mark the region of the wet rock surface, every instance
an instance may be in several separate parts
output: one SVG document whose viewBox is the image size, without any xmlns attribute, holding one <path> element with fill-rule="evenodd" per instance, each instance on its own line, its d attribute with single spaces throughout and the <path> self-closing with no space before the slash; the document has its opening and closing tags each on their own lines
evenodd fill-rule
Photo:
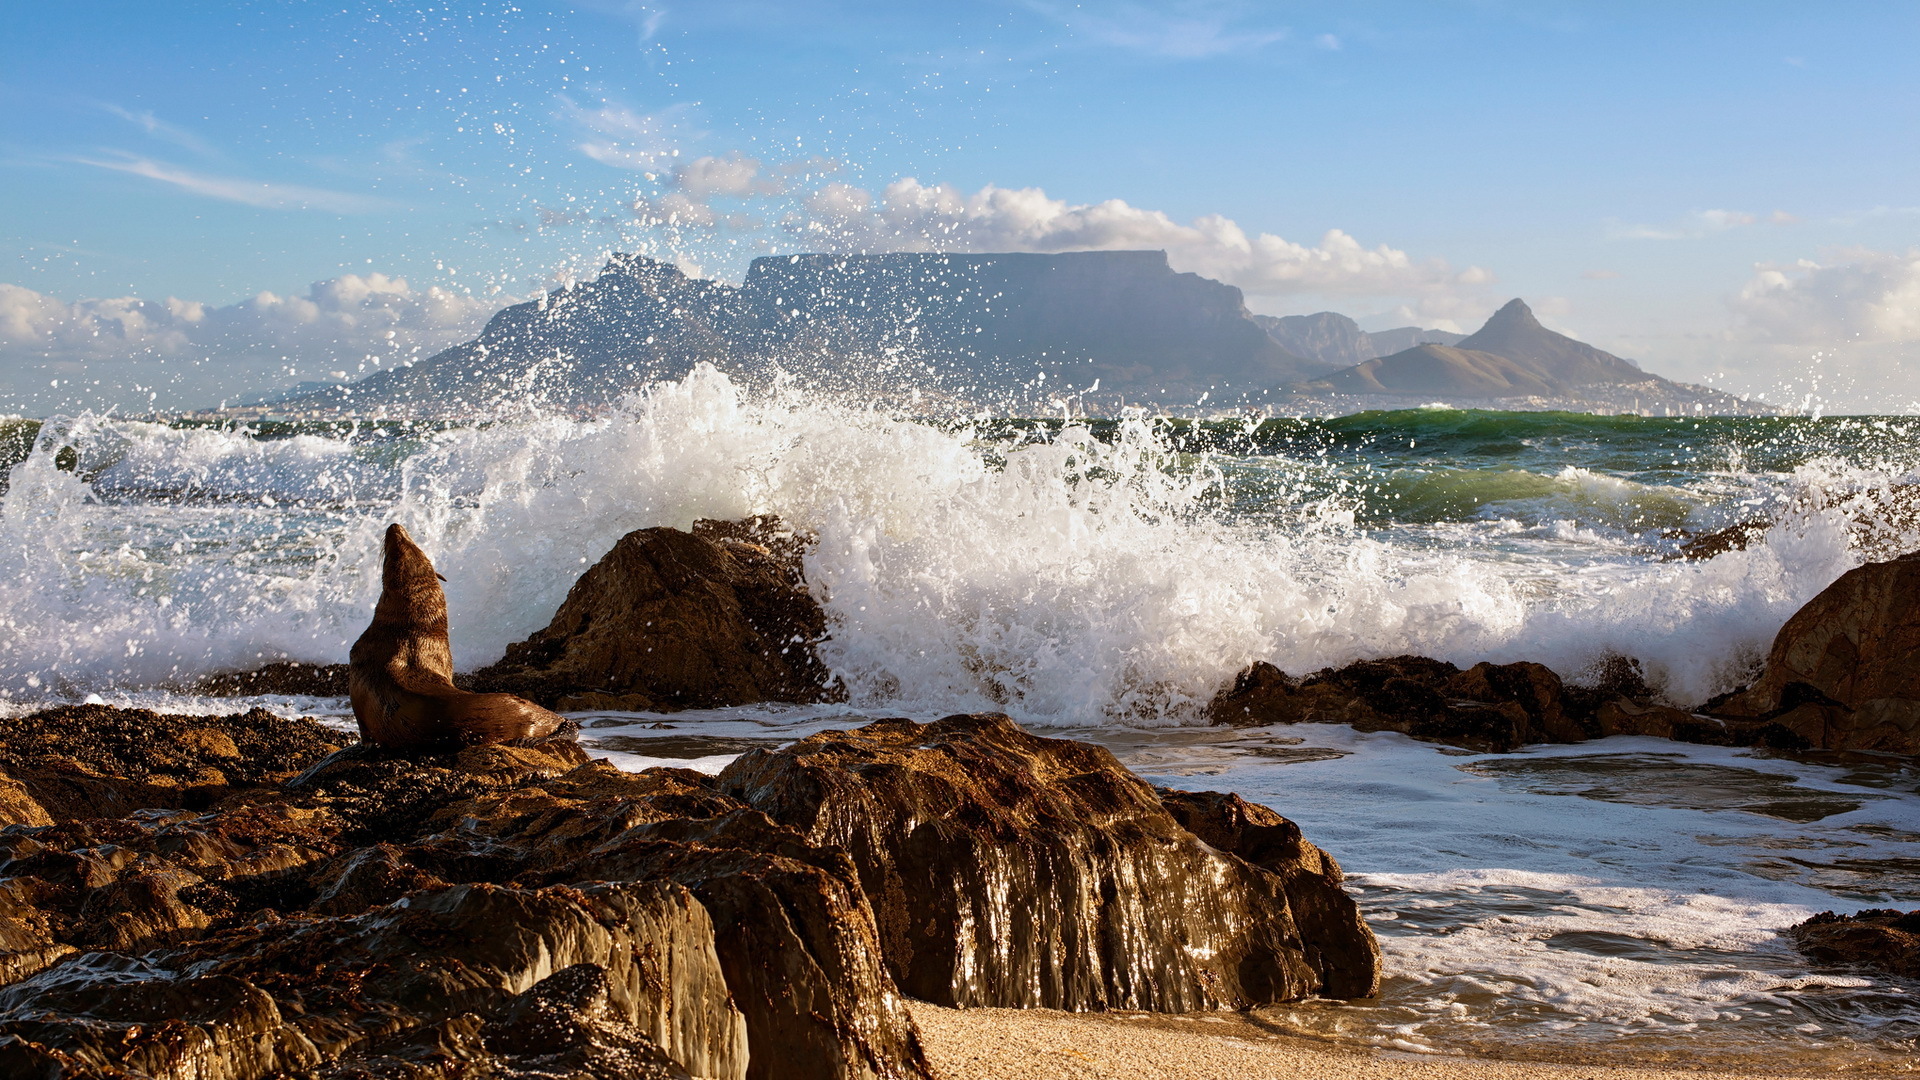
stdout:
<svg viewBox="0 0 1920 1080">
<path fill-rule="evenodd" d="M 754 519 L 743 523 L 698 521 L 691 532 L 667 528 L 642 529 L 625 536 L 578 580 L 548 626 L 509 648 L 501 661 L 474 674 L 475 689 L 514 693 L 562 710 L 598 709 L 649 710 L 722 707 L 768 701 L 805 702 L 835 700 L 841 695 L 814 651 L 827 629 L 824 612 L 806 589 L 800 566 L 801 542 L 772 520 Z"/>
<path fill-rule="evenodd" d="M 1573 743 L 1612 735 L 1644 735 L 1712 745 L 1799 749 L 1830 748 L 1770 715 L 1727 715 L 1711 701 L 1699 713 L 1668 705 L 1641 679 L 1637 664 L 1620 657 L 1606 665 L 1593 685 L 1568 685 L 1544 665 L 1526 662 L 1498 665 L 1483 662 L 1465 670 L 1445 662 L 1412 655 L 1360 662 L 1295 678 L 1262 661 L 1247 667 L 1209 703 L 1207 714 L 1215 723 L 1242 726 L 1312 722 L 1346 724 L 1362 731 L 1396 730 L 1413 738 L 1498 754 L 1536 743 Z"/>
<path fill-rule="evenodd" d="M 1796 613 L 1776 636 L 1759 680 L 1749 688 L 1712 704 L 1713 713 L 1736 720 L 1772 724 L 1790 731 L 1811 746 L 1826 749 L 1885 751 L 1906 754 L 1920 753 L 1920 552 L 1858 567 L 1845 574 Z"/>
<path fill-rule="evenodd" d="M 352 740 L 352 736 L 306 721 L 289 721 L 260 708 L 238 715 L 200 717 L 171 715 L 97 705 L 65 706 L 22 717 L 0 718 L 0 824 L 48 824 L 85 817 L 117 817 L 145 808 L 203 808 L 236 791 L 281 782 Z"/>
<path fill-rule="evenodd" d="M 569 736 L 413 755 L 350 744 L 273 785 L 230 795 L 205 810 L 156 809 L 0 831 L 0 982 L 0 1074 L 191 1076 L 528 1076 L 925 1077 L 917 1032 L 882 962 L 868 904 L 844 852 L 821 848 L 708 787 L 704 775 L 674 768 L 632 775 L 590 760 Z M 319 739 L 337 735 L 308 721 L 282 721 Z"/>
<path fill-rule="evenodd" d="M 1822 963 L 1856 965 L 1910 977 L 1920 977 L 1920 911 L 1904 912 L 1894 909 L 1869 909 L 1850 915 L 1823 912 L 1791 928 L 1787 934 L 1807 956 Z"/>
<path fill-rule="evenodd" d="M 1310 965 L 1323 976 L 1318 996 L 1347 999 L 1371 996 L 1379 990 L 1380 957 L 1377 941 L 1351 897 L 1342 890 L 1343 873 L 1335 859 L 1306 839 L 1298 825 L 1264 806 L 1249 803 L 1236 794 L 1155 789 L 1162 804 L 1178 823 L 1204 842 L 1279 877 Z"/>
<path fill-rule="evenodd" d="M 1311 722 L 1348 724 L 1361 731 L 1395 730 L 1418 738 L 1500 753 L 1530 742 L 1576 742 L 1602 734 L 1570 699 L 1560 678 L 1542 665 L 1527 663 L 1500 665 L 1483 663 L 1464 671 L 1449 663 L 1418 656 L 1403 656 L 1327 669 L 1296 680 L 1264 661 L 1249 666 L 1209 704 L 1208 714 L 1217 722 L 1240 725 Z"/>
<path fill-rule="evenodd" d="M 1104 747 L 1032 736 L 1001 715 L 984 713 L 921 724 L 906 720 L 879 721 L 856 730 L 818 734 L 784 749 L 747 753 L 720 774 L 715 786 L 817 843 L 846 851 L 873 905 L 888 966 L 906 994 L 943 1005 L 1180 1011 L 1257 1005 L 1325 993 L 1360 996 L 1377 987 L 1378 959 L 1370 934 L 1339 887 L 1338 868 L 1298 836 L 1282 818 L 1247 815 L 1256 826 L 1275 830 L 1259 853 L 1273 861 L 1268 868 L 1206 841 L 1182 825 L 1153 789 L 1125 770 Z M 1303 939 L 1303 918 L 1318 930 L 1339 923 L 1328 943 Z"/>
<path fill-rule="evenodd" d="M 67 724 L 66 768 L 119 783 L 101 816 L 63 795 L 38 820 L 0 829 L 0 1075 L 190 1077 L 699 1076 L 812 1080 L 930 1077 L 907 995 L 943 1003 L 1185 1011 L 1375 991 L 1379 956 L 1333 862 L 1281 816 L 1228 795 L 1154 791 L 1095 745 L 1034 737 L 999 715 L 885 721 L 748 753 L 718 778 L 675 767 L 627 773 L 590 759 L 570 734 L 409 754 L 361 743 L 312 722 L 255 715 L 194 719 L 90 707 L 8 727 L 0 758 L 22 766 L 29 792 Z"/>
<path fill-rule="evenodd" d="M 251 670 L 216 674 L 205 677 L 192 686 L 192 692 L 209 696 L 226 697 L 280 695 L 290 696 L 345 697 L 349 691 L 350 666 L 346 664 L 313 664 L 290 661 L 276 661 Z"/>
</svg>

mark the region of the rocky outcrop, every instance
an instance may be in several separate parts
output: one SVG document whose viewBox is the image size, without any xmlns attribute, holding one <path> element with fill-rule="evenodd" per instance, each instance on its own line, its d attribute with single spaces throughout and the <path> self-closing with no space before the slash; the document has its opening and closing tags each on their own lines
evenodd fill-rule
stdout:
<svg viewBox="0 0 1920 1080">
<path fill-rule="evenodd" d="M 24 717 L 0 718 L 0 827 L 10 824 L 41 825 L 82 818 L 123 816 L 144 808 L 204 808 L 237 791 L 277 784 L 350 741 L 352 736 L 305 721 L 290 721 L 260 708 L 238 715 L 195 717 L 91 705 L 63 706 Z"/>
<path fill-rule="evenodd" d="M 1920 977 L 1920 911 L 1904 912 L 1894 909 L 1870 909 L 1849 915 L 1823 912 L 1791 928 L 1787 933 L 1802 952 L 1820 963 L 1858 965 L 1909 977 Z"/>
<path fill-rule="evenodd" d="M 1504 753 L 1532 743 L 1574 743 L 1605 736 L 1643 735 L 1714 745 L 1802 749 L 1820 745 L 1771 717 L 1721 715 L 1709 702 L 1710 712 L 1693 712 L 1664 703 L 1642 679 L 1636 663 L 1616 656 L 1590 685 L 1568 685 L 1545 666 L 1526 662 L 1498 665 L 1483 662 L 1467 670 L 1426 657 L 1403 656 L 1360 662 L 1294 679 L 1265 661 L 1251 664 L 1209 702 L 1207 714 L 1215 723 L 1242 726 L 1312 722 L 1346 724 L 1362 731 L 1397 731 L 1415 738 L 1483 752 Z"/>
<path fill-rule="evenodd" d="M 13 1077 L 91 1072 L 109 1075 L 234 1080 L 322 1070 L 328 1075 L 462 1075 L 508 1058 L 516 1075 L 740 1078 L 748 1074 L 745 1024 L 730 1002 L 706 911 L 684 888 L 667 882 L 626 882 L 531 890 L 479 884 L 425 891 L 353 918 L 266 921 L 173 953 L 134 959 L 97 951 L 0 989 L 0 1070 Z"/>
<path fill-rule="evenodd" d="M 1578 742 L 1602 732 L 1568 707 L 1567 692 L 1557 674 L 1541 665 L 1526 662 L 1502 665 L 1482 663 L 1464 671 L 1452 664 L 1423 657 L 1406 656 L 1363 662 L 1294 679 L 1264 661 L 1249 666 L 1209 704 L 1208 713 L 1215 722 L 1238 725 L 1310 722 L 1348 724 L 1361 731 L 1395 730 L 1418 738 L 1501 753 L 1531 742 Z"/>
<path fill-rule="evenodd" d="M 1380 962 L 1377 941 L 1352 899 L 1342 890 L 1343 872 L 1333 857 L 1306 840 L 1298 825 L 1266 807 L 1249 803 L 1235 794 L 1155 789 L 1163 806 L 1180 825 L 1211 846 L 1276 875 L 1280 879 L 1311 967 L 1323 975 L 1319 997 L 1349 999 L 1371 996 L 1378 991 Z"/>
<path fill-rule="evenodd" d="M 112 817 L 56 800 L 48 823 L 0 828 L 0 1074 L 253 1080 L 273 1076 L 708 1076 L 810 1080 L 930 1076 L 903 991 L 945 1002 L 1182 1010 L 1256 1005 L 1314 994 L 1365 995 L 1377 987 L 1378 953 L 1331 860 L 1277 814 L 1224 795 L 1154 791 L 1097 746 L 1033 737 L 1002 716 L 964 716 L 924 725 L 896 719 L 747 755 L 718 779 L 678 768 L 626 773 L 588 758 L 566 735 L 404 754 L 364 743 L 327 752 L 343 734 L 262 714 L 207 720 L 99 710 L 83 714 L 107 736 L 72 741 L 70 767 L 95 777 L 126 767 Z M 163 763 L 199 756 L 224 762 L 220 793 L 119 810 L 178 787 L 153 781 Z M 136 723 L 182 738 L 193 750 L 164 750 L 127 738 Z"/>
<path fill-rule="evenodd" d="M 192 685 L 191 692 L 211 696 L 226 697 L 273 695 L 328 697 L 345 697 L 349 692 L 350 667 L 346 664 L 313 664 L 290 661 L 276 661 L 251 670 L 219 673 L 202 678 Z"/>
<path fill-rule="evenodd" d="M 804 1080 L 927 1075 L 917 1033 L 883 964 L 869 907 L 845 853 L 816 846 L 679 769 L 627 774 L 587 759 L 570 737 L 401 755 L 361 743 L 330 754 L 281 786 L 234 793 L 206 811 L 151 811 L 0 832 L 0 981 L 22 980 L 0 999 L 0 1056 L 0 1072 L 78 1061 L 106 1075 L 263 1076 L 275 1073 L 588 1075 L 800 1077 Z M 170 1018 L 162 1055 L 143 1035 Z"/>
<path fill-rule="evenodd" d="M 1777 634 L 1759 680 L 1751 687 L 1713 704 L 1711 711 L 1720 717 L 1778 724 L 1817 748 L 1885 751 L 1907 754 L 1920 753 L 1920 552 L 1850 570 L 1796 613 Z"/>
<path fill-rule="evenodd" d="M 519 694 L 558 709 L 666 710 L 733 706 L 767 701 L 810 702 L 837 699 L 841 694 L 814 650 L 827 631 L 825 614 L 806 589 L 800 566 L 801 542 L 772 520 L 758 519 L 742 523 L 699 521 L 691 533 L 669 528 L 642 529 L 625 536 L 577 581 L 547 627 L 509 648 L 501 661 L 474 674 L 473 687 Z"/>
<path fill-rule="evenodd" d="M 927 725 L 897 719 L 811 737 L 782 750 L 748 752 L 722 773 L 715 785 L 817 843 L 846 850 L 872 902 L 887 960 L 899 987 L 912 996 L 944 1005 L 1177 1011 L 1259 1005 L 1317 994 L 1366 995 L 1377 986 L 1378 962 L 1372 938 L 1339 885 L 1338 871 L 1307 843 L 1269 845 L 1277 868 L 1264 868 L 1196 838 L 1147 786 L 1098 745 L 1034 737 L 998 714 L 952 717 Z M 1318 929 L 1345 916 L 1330 945 L 1306 941 L 1291 896 L 1297 891 Z"/>
</svg>

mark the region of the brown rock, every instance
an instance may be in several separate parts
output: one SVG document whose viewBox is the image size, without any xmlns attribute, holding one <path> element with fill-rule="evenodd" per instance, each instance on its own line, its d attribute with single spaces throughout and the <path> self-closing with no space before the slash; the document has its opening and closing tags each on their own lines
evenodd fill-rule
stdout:
<svg viewBox="0 0 1920 1080">
<path fill-rule="evenodd" d="M 509 648 L 503 660 L 475 674 L 475 688 L 511 691 L 560 708 L 666 709 L 720 707 L 767 701 L 810 702 L 836 699 L 840 693 L 814 651 L 826 628 L 825 615 L 802 581 L 797 540 L 778 532 L 776 522 L 745 523 L 699 522 L 692 533 L 667 528 L 641 529 L 624 537 L 578 580 L 548 626 Z"/>
<path fill-rule="evenodd" d="M 24 784 L 0 769 L 0 828 L 15 824 L 33 826 L 53 824 L 53 818 L 35 798 Z"/>
<path fill-rule="evenodd" d="M 1686 711 L 1663 705 L 1645 704 L 1623 697 L 1602 704 L 1596 712 L 1596 720 L 1604 736 L 1624 735 L 1674 738 L 1677 730 L 1682 730 L 1696 719 Z"/>
<path fill-rule="evenodd" d="M 731 1006 L 706 912 L 684 889 L 668 883 L 644 882 L 528 890 L 474 884 L 428 893 L 354 917 L 264 924 L 209 943 L 131 963 L 103 952 L 49 969 L 0 991 L 0 1071 L 33 1076 L 53 1062 L 82 1073 L 241 1080 L 331 1066 L 342 1073 L 499 1074 L 504 1066 L 570 1065 L 548 1075 L 602 1075 L 743 1077 L 747 1050 L 740 1013 Z"/>
<path fill-rule="evenodd" d="M 715 948 L 756 1052 L 751 1077 L 848 1080 L 857 1077 L 924 1077 L 927 1068 L 912 1021 L 882 959 L 872 916 L 855 871 L 843 853 L 818 846 L 708 787 L 710 777 L 669 768 L 627 775 L 602 762 L 513 772 L 480 770 L 475 752 L 529 749 L 486 747 L 454 754 L 402 755 L 371 749 L 345 751 L 312 770 L 299 784 L 357 820 L 356 834 L 388 838 L 387 844 L 344 854 L 313 877 L 314 908 L 349 912 L 360 902 L 432 881 L 507 881 L 529 887 L 599 880 L 672 880 L 687 886 L 710 914 L 718 932 Z"/>
<path fill-rule="evenodd" d="M 1850 570 L 1796 613 L 1777 634 L 1760 679 L 1750 688 L 1714 705 L 1715 715 L 1775 723 L 1820 749 L 1876 750 L 1907 754 L 1920 753 L 1920 552 Z"/>
<path fill-rule="evenodd" d="M 754 1051 L 747 1074 L 753 1080 L 853 1080 L 864 1077 L 928 1079 L 931 1075 L 917 1029 L 882 956 L 879 932 L 856 870 L 844 852 L 811 844 L 798 834 L 751 810 L 735 809 L 710 820 L 668 819 L 633 828 L 567 868 L 561 875 L 675 881 L 688 887 L 714 919 L 718 955 Z"/>
<path fill-rule="evenodd" d="M 1910 977 L 1920 976 L 1920 912 L 1903 912 L 1892 909 L 1870 909 L 1849 916 L 1823 912 L 1789 929 L 1788 935 L 1804 954 L 1822 963 L 1858 965 Z"/>
<path fill-rule="evenodd" d="M 315 664 L 290 661 L 277 661 L 249 671 L 220 673 L 204 677 L 193 685 L 192 692 L 210 696 L 226 697 L 274 695 L 329 697 L 345 697 L 349 694 L 350 667 L 346 664 Z"/>
<path fill-rule="evenodd" d="M 1280 877 L 1200 842 L 1171 815 L 1152 790 L 1097 745 L 1033 737 L 1002 715 L 954 716 L 932 724 L 882 720 L 854 731 L 821 733 L 779 751 L 750 751 L 721 774 L 715 785 L 801 832 L 810 842 L 842 848 L 852 857 L 875 911 L 885 954 L 900 988 L 912 996 L 947 1005 L 1175 1011 L 1244 1006 L 1296 999 L 1334 987 L 1373 986 L 1377 968 L 1329 974 L 1313 965 L 1341 949 L 1309 954 Z"/>
<path fill-rule="evenodd" d="M 1158 789 L 1161 803 L 1183 827 L 1214 848 L 1237 856 L 1280 877 L 1311 967 L 1322 975 L 1321 997 L 1349 999 L 1373 996 L 1379 989 L 1380 956 L 1377 941 L 1351 897 L 1342 889 L 1343 873 L 1334 858 L 1305 839 L 1299 826 L 1264 806 L 1249 803 L 1235 794 Z"/>
<path fill-rule="evenodd" d="M 97 705 L 64 706 L 23 717 L 0 718 L 0 823 L 40 824 L 89 817 L 118 817 L 143 808 L 203 808 L 239 789 L 280 782 L 350 741 L 352 737 L 307 720 L 289 720 L 263 710 L 222 717 L 175 716 Z M 34 814 L 29 802 L 40 807 L 45 820 Z"/>
<path fill-rule="evenodd" d="M 1550 668 L 1527 662 L 1502 665 L 1482 663 L 1464 672 L 1448 663 L 1414 655 L 1359 662 L 1294 680 L 1269 663 L 1257 662 L 1240 672 L 1232 686 L 1221 691 L 1207 707 L 1214 722 L 1245 726 L 1298 722 L 1343 723 L 1363 731 L 1393 730 L 1424 740 L 1448 743 L 1482 751 L 1503 752 L 1531 742 L 1578 742 L 1594 734 L 1565 708 L 1565 689 Z"/>
</svg>

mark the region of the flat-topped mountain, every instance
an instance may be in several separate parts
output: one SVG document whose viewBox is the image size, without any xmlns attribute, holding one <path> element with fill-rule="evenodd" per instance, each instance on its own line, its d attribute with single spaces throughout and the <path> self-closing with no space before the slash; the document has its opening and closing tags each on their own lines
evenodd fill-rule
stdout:
<svg viewBox="0 0 1920 1080">
<path fill-rule="evenodd" d="M 750 384 L 781 377 L 919 411 L 1053 412 L 1064 397 L 1095 413 L 1135 404 L 1170 410 L 1247 408 L 1271 412 L 1319 412 L 1414 405 L 1440 398 L 1465 407 L 1759 412 L 1733 396 L 1663 380 L 1620 358 L 1547 329 L 1516 299 L 1470 337 L 1410 327 L 1370 334 L 1336 312 L 1275 319 L 1250 315 L 1238 288 L 1171 268 L 1164 251 L 1123 251 L 1059 254 L 952 254 L 794 255 L 756 259 L 740 285 L 693 278 L 672 265 L 635 255 L 615 255 L 597 277 L 497 312 L 479 336 L 413 365 L 379 372 L 354 384 L 296 391 L 276 404 L 285 410 L 463 417 L 518 403 L 565 409 L 597 409 L 650 382 L 682 377 L 705 361 Z"/>
<path fill-rule="evenodd" d="M 1442 398 L 1455 405 L 1506 408 L 1562 408 L 1578 410 L 1750 413 L 1774 411 L 1709 388 L 1675 382 L 1644 371 L 1633 362 L 1543 327 L 1523 301 L 1515 298 L 1496 312 L 1480 330 L 1451 344 L 1420 344 L 1392 354 L 1369 359 L 1292 388 L 1299 397 L 1366 407 L 1392 408 Z"/>
<path fill-rule="evenodd" d="M 681 377 L 703 360 L 751 381 L 780 370 L 816 384 L 853 389 L 890 401 L 924 390 L 931 399 L 1029 409 L 1063 393 L 1097 392 L 1102 401 L 1183 406 L 1224 387 L 1267 391 L 1336 367 L 1290 354 L 1253 321 L 1238 288 L 1171 268 L 1163 251 L 1122 251 L 1061 254 L 954 254 L 796 255 L 756 259 L 739 287 L 689 277 L 673 266 L 638 256 L 616 255 L 597 278 L 502 310 L 476 338 L 409 367 L 381 372 L 354 384 L 285 398 L 284 407 L 460 414 L 528 398 L 559 406 L 598 406 L 653 380 Z"/>
</svg>

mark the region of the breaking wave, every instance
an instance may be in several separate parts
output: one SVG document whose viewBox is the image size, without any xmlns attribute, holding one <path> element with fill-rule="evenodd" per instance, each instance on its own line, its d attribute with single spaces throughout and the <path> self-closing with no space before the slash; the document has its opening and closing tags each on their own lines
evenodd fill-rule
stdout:
<svg viewBox="0 0 1920 1080">
<path fill-rule="evenodd" d="M 341 425 L 282 431 L 179 427 L 87 415 L 46 421 L 11 472 L 0 520 L 0 677 L 19 699 L 73 696 L 106 687 L 161 686 L 276 659 L 342 661 L 378 590 L 378 538 L 388 520 L 404 522 L 445 572 L 458 666 L 479 667 L 546 622 L 579 573 L 632 529 L 768 513 L 817 538 L 806 569 L 834 624 L 823 654 L 861 703 L 921 711 L 999 708 L 1032 723 L 1181 722 L 1251 659 L 1302 672 L 1367 656 L 1420 653 L 1456 661 L 1536 659 L 1573 678 L 1611 655 L 1635 656 L 1674 700 L 1694 702 L 1741 681 L 1789 613 L 1862 557 L 1857 505 L 1807 492 L 1883 489 L 1908 473 L 1883 452 L 1906 434 L 1771 420 L 1712 422 L 1419 411 L 1340 420 L 1171 425 L 1146 419 L 957 425 L 923 422 L 799 392 L 750 393 L 707 366 L 681 381 L 658 384 L 596 419 L 550 417 L 456 427 Z M 1705 562 L 1661 561 L 1662 536 L 1758 515 L 1776 521 L 1759 541 Z M 1888 543 L 1911 539 L 1897 520 Z"/>
</svg>

